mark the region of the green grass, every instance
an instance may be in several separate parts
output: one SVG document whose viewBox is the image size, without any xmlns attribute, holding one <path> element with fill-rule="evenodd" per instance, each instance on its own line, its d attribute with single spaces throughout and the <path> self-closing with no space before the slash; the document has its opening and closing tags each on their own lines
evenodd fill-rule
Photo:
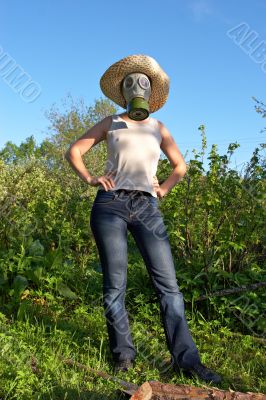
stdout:
<svg viewBox="0 0 266 400">
<path fill-rule="evenodd" d="M 60 357 L 71 358 L 89 367 L 113 374 L 112 369 L 103 309 L 99 304 L 94 303 L 93 307 L 83 304 L 75 305 L 71 309 L 58 315 L 42 311 L 44 306 L 32 307 L 26 311 L 22 320 L 12 321 L 0 313 L 0 347 L 1 351 L 0 364 L 0 398 L 25 400 L 36 399 L 46 400 L 51 399 L 122 399 L 117 389 L 121 388 L 118 383 L 105 380 L 75 367 L 66 366 Z M 212 323 L 199 319 L 193 319 L 188 321 L 194 339 L 199 349 L 203 363 L 222 374 L 224 381 L 218 388 L 242 391 L 266 392 L 265 375 L 265 355 L 261 341 L 251 336 L 238 335 L 219 325 L 216 320 Z M 163 328 L 160 320 L 159 306 L 153 303 L 146 307 L 141 303 L 134 313 L 130 313 L 130 322 L 133 339 L 138 352 L 135 369 L 125 374 L 120 373 L 116 376 L 139 385 L 148 380 L 159 380 L 166 383 L 184 383 L 205 386 L 203 382 L 177 376 L 172 369 L 166 368 L 165 360 L 169 360 L 170 356 L 166 346 Z"/>
</svg>

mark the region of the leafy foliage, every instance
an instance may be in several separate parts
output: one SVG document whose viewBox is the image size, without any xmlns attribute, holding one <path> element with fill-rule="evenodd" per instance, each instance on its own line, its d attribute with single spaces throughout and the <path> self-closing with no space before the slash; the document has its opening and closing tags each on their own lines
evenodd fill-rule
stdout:
<svg viewBox="0 0 266 400">
<path fill-rule="evenodd" d="M 87 108 L 82 100 L 76 104 L 72 101 L 67 111 L 63 113 L 54 107 L 47 113 L 51 134 L 38 146 L 32 136 L 18 147 L 9 141 L 0 153 L 0 291 L 1 295 L 0 306 L 1 311 L 22 320 L 27 314 L 44 315 L 49 319 L 50 312 L 57 317 L 69 309 L 74 309 L 81 302 L 91 303 L 101 295 L 101 273 L 98 254 L 92 233 L 89 228 L 90 212 L 97 188 L 89 187 L 75 175 L 64 157 L 67 147 L 87 129 L 109 114 L 115 113 L 116 109 L 110 101 L 100 99 L 92 106 Z M 266 230 L 265 223 L 265 158 L 262 153 L 265 145 L 256 148 L 242 175 L 230 167 L 230 158 L 240 144 L 230 142 L 226 154 L 220 155 L 214 143 L 207 157 L 209 167 L 207 171 L 203 168 L 207 145 L 204 125 L 199 127 L 203 146 L 200 151 L 193 150 L 194 158 L 189 161 L 187 173 L 181 182 L 173 188 L 160 204 L 168 230 L 169 238 L 176 266 L 177 278 L 185 298 L 189 315 L 193 318 L 198 314 L 209 320 L 218 320 L 232 330 L 262 336 L 265 331 L 263 300 L 266 294 L 260 290 L 227 296 L 210 296 L 208 300 L 198 301 L 199 296 L 227 288 L 265 281 Z M 157 301 L 141 256 L 135 249 L 133 238 L 129 235 L 129 249 L 128 304 L 129 310 L 141 312 L 148 319 Z M 84 156 L 84 162 L 93 176 L 103 174 L 106 156 L 106 145 L 100 143 Z M 158 181 L 163 182 L 172 171 L 168 160 L 160 159 L 158 167 Z M 143 279 L 147 279 L 148 284 L 143 287 Z"/>
</svg>

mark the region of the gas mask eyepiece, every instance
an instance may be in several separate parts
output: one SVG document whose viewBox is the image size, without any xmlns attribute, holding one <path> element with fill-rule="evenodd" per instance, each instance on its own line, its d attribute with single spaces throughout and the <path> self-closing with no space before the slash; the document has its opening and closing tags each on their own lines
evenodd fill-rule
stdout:
<svg viewBox="0 0 266 400">
<path fill-rule="evenodd" d="M 151 92 L 151 86 L 149 78 L 145 74 L 139 73 L 131 73 L 124 78 L 122 85 L 122 92 L 127 104 L 127 113 L 129 117 L 134 120 L 143 120 L 149 117 L 149 106 L 148 102 Z"/>
</svg>

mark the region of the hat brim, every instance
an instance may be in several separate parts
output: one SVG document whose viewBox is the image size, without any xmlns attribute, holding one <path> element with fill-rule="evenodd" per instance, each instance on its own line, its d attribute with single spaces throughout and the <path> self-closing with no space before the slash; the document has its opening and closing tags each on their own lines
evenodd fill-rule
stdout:
<svg viewBox="0 0 266 400">
<path fill-rule="evenodd" d="M 170 80 L 168 76 L 154 58 L 144 55 L 132 55 L 122 59 L 110 66 L 102 76 L 100 80 L 100 85 L 101 89 L 105 95 L 121 107 L 126 109 L 127 106 L 126 101 L 122 94 L 121 87 L 123 80 L 128 74 L 137 72 L 145 74 L 150 78 L 151 84 L 151 94 L 148 102 L 149 104 L 149 112 L 151 113 L 156 111 L 164 105 L 168 97 Z"/>
</svg>

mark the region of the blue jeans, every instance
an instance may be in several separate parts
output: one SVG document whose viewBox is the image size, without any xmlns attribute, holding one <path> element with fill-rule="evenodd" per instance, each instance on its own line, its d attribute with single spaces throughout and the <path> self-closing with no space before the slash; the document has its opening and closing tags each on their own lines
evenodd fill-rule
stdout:
<svg viewBox="0 0 266 400">
<path fill-rule="evenodd" d="M 103 304 L 105 313 L 110 349 L 114 360 L 134 359 L 136 355 L 136 349 L 133 344 L 129 326 L 128 314 L 125 308 L 125 295 L 127 280 L 127 229 L 131 233 L 142 256 L 160 304 L 160 308 L 167 346 L 171 355 L 172 362 L 181 367 L 188 368 L 199 362 L 200 358 L 195 344 L 192 338 L 186 321 L 183 297 L 176 280 L 176 273 L 168 237 L 162 214 L 158 207 L 158 198 L 154 197 L 146 192 L 136 191 L 127 191 L 123 190 L 98 190 L 91 210 L 90 225 L 99 254 L 103 275 Z"/>
</svg>

